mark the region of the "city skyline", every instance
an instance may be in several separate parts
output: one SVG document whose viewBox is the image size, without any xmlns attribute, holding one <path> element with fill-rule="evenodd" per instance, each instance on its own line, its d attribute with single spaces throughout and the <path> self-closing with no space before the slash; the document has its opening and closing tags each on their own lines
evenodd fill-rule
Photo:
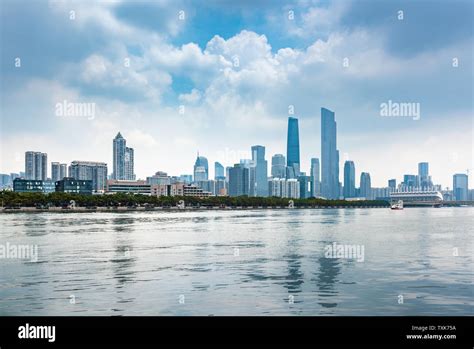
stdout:
<svg viewBox="0 0 474 349">
<path fill-rule="evenodd" d="M 9 3 L 1 15 L 2 33 L 18 33 L 18 37 L 5 35 L 1 69 L 3 80 L 0 173 L 18 172 L 23 168 L 24 152 L 32 149 L 47 153 L 50 161 L 69 164 L 73 160 L 107 162 L 112 173 L 110 141 L 120 129 L 135 150 L 135 171 L 137 178 L 145 178 L 160 170 L 178 174 L 191 172 L 197 149 L 211 161 L 231 166 L 242 158 L 251 158 L 250 145 L 265 145 L 268 162 L 272 154 L 285 154 L 285 129 L 289 115 L 299 119 L 300 169 L 309 174 L 311 158 L 321 158 L 319 107 L 324 106 L 337 113 L 339 164 L 341 170 L 346 160 L 354 161 L 356 168 L 371 174 L 372 187 L 385 187 L 388 179 L 395 178 L 400 182 L 405 174 L 418 174 L 417 163 L 429 162 L 432 179 L 444 187 L 452 187 L 452 174 L 473 171 L 472 102 L 472 31 L 467 26 L 468 1 L 451 4 L 432 3 L 428 17 L 422 5 L 399 2 L 371 5 L 335 1 L 322 4 L 290 2 L 284 5 L 253 4 L 252 11 L 216 4 L 205 4 L 199 8 L 187 2 L 126 4 L 112 3 L 93 5 L 39 2 L 25 6 Z M 381 104 L 419 103 L 420 118 L 382 115 Z M 36 32 L 38 47 L 19 39 L 24 32 Z M 148 12 L 162 13 L 162 22 L 145 20 Z M 450 26 L 445 16 L 458 18 L 459 26 Z M 19 7 L 22 13 L 21 19 L 10 20 Z M 84 113 L 77 112 L 81 103 L 87 104 Z M 400 7 L 404 9 L 404 20 L 398 19 Z M 64 112 L 72 102 L 72 113 Z M 294 11 L 294 21 L 289 18 L 289 11 Z M 215 20 L 217 11 L 222 21 Z M 101 21 L 105 15 L 111 21 Z M 42 32 L 31 28 L 43 27 Z"/>
</svg>

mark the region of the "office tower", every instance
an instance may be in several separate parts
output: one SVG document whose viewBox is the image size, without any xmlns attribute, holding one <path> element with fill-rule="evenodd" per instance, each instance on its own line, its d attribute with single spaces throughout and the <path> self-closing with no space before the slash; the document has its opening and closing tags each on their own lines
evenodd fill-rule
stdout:
<svg viewBox="0 0 474 349">
<path fill-rule="evenodd" d="M 113 141 L 113 168 L 112 179 L 121 180 L 135 180 L 134 167 L 134 149 L 126 146 L 126 140 L 122 136 L 119 131 Z"/>
<path fill-rule="evenodd" d="M 230 170 L 232 167 L 233 166 L 226 166 L 225 170 L 226 172 L 226 177 L 225 175 L 226 179 L 226 182 L 230 181 L 229 180 L 229 176 Z"/>
<path fill-rule="evenodd" d="M 423 189 L 431 188 L 433 186 L 431 181 L 431 177 L 429 175 L 429 164 L 426 162 L 422 162 L 418 164 L 418 182 L 419 180 L 418 186 Z"/>
<path fill-rule="evenodd" d="M 454 174 L 453 177 L 453 192 L 454 200 L 461 201 L 467 201 L 468 199 L 468 176 L 465 174 Z"/>
<path fill-rule="evenodd" d="M 249 195 L 249 168 L 244 166 L 243 164 L 235 164 L 234 167 L 230 168 L 229 173 L 229 196 L 234 197 L 236 196 Z"/>
<path fill-rule="evenodd" d="M 249 170 L 249 190 L 248 195 L 251 196 L 257 196 L 256 193 L 257 182 L 256 181 L 256 162 L 251 159 L 241 159 L 240 162 L 241 165 Z"/>
<path fill-rule="evenodd" d="M 25 154 L 25 173 L 26 179 L 43 180 L 47 180 L 47 155 L 46 153 L 27 151 Z"/>
<path fill-rule="evenodd" d="M 404 176 L 403 185 L 405 190 L 415 190 L 413 189 L 417 187 L 417 177 L 416 175 L 406 174 Z"/>
<path fill-rule="evenodd" d="M 320 172 L 320 167 L 319 158 L 311 158 L 310 178 L 311 188 L 311 196 L 313 197 L 317 197 L 321 195 L 321 191 Z"/>
<path fill-rule="evenodd" d="M 102 162 L 82 161 L 72 161 L 70 168 L 69 177 L 78 180 L 92 180 L 92 187 L 93 191 L 98 192 L 102 192 L 106 190 L 107 184 L 107 164 Z M 61 180 L 65 178 L 63 177 Z"/>
<path fill-rule="evenodd" d="M 322 164 L 322 196 L 329 199 L 335 199 L 339 197 L 339 156 L 337 148 L 337 125 L 335 119 L 335 113 L 325 108 L 321 108 L 321 146 L 322 152 L 321 156 Z"/>
<path fill-rule="evenodd" d="M 286 160 L 284 155 L 280 154 L 276 154 L 272 156 L 272 161 L 271 176 L 275 178 L 285 178 L 286 176 Z"/>
<path fill-rule="evenodd" d="M 193 175 L 187 174 L 189 175 L 185 174 L 183 174 L 179 176 L 179 181 L 186 184 L 190 184 L 192 183 Z"/>
<path fill-rule="evenodd" d="M 303 199 L 312 197 L 311 196 L 311 187 L 310 189 L 311 177 L 309 176 L 303 175 L 299 175 L 301 176 L 298 176 L 299 188 L 299 197 Z"/>
<path fill-rule="evenodd" d="M 62 179 L 66 177 L 67 177 L 67 164 L 63 163 L 64 164 L 60 164 L 60 169 L 59 171 L 60 175 L 60 179 Z"/>
<path fill-rule="evenodd" d="M 199 156 L 198 152 L 197 157 L 194 166 L 194 182 L 205 180 L 208 180 L 208 162 L 207 158 L 203 156 Z"/>
<path fill-rule="evenodd" d="M 267 161 L 265 159 L 265 146 L 256 145 L 251 147 L 252 155 L 252 159 L 255 164 L 255 175 L 256 181 L 255 179 L 256 185 L 255 194 L 260 197 L 264 197 L 268 196 L 268 182 L 267 184 L 268 177 L 267 173 L 268 169 Z"/>
<path fill-rule="evenodd" d="M 215 180 L 221 180 L 225 179 L 225 176 L 224 167 L 221 163 L 217 162 L 215 162 Z"/>
<path fill-rule="evenodd" d="M 390 192 L 394 192 L 396 189 L 396 179 L 392 179 L 388 180 L 388 186 L 390 190 Z"/>
<path fill-rule="evenodd" d="M 362 172 L 360 178 L 360 197 L 367 198 L 365 199 L 370 200 L 372 198 L 372 194 L 371 183 L 370 174 L 366 172 Z"/>
<path fill-rule="evenodd" d="M 52 181 L 58 181 L 61 179 L 60 176 L 60 163 L 58 162 L 51 162 L 51 177 Z"/>
<path fill-rule="evenodd" d="M 298 119 L 293 117 L 289 117 L 288 120 L 287 146 L 287 166 L 293 168 L 295 176 L 298 176 L 300 171 L 300 157 L 299 140 L 299 136 Z"/>
<path fill-rule="evenodd" d="M 344 165 L 344 181 L 343 194 L 344 198 L 351 198 L 355 197 L 355 166 L 353 161 L 346 161 Z"/>
</svg>

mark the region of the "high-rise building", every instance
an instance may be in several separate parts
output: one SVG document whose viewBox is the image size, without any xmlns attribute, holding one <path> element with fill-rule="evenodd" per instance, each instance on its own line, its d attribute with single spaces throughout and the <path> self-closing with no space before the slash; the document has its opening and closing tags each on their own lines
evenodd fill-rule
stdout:
<svg viewBox="0 0 474 349">
<path fill-rule="evenodd" d="M 126 141 L 123 137 L 119 131 L 113 141 L 113 168 L 112 179 L 121 180 L 135 180 L 134 167 L 134 149 L 126 146 Z"/>
<path fill-rule="evenodd" d="M 337 125 L 335 119 L 335 113 L 325 108 L 321 108 L 321 146 L 322 152 L 321 156 L 322 164 L 322 196 L 331 199 L 335 199 L 339 197 L 339 154 L 337 148 Z"/>
<path fill-rule="evenodd" d="M 147 184 L 154 185 L 167 185 L 171 184 L 171 179 L 166 172 L 161 171 L 157 171 L 155 174 L 155 175 L 147 177 L 146 180 Z"/>
<path fill-rule="evenodd" d="M 64 179 L 62 178 L 67 177 L 67 164 L 63 163 L 59 165 L 61 166 L 60 167 L 59 171 L 60 175 L 60 179 Z"/>
<path fill-rule="evenodd" d="M 312 197 L 311 196 L 311 190 L 310 185 L 311 181 L 311 177 L 309 176 L 303 175 L 301 173 L 299 177 L 298 175 L 299 189 L 299 197 L 303 199 Z"/>
<path fill-rule="evenodd" d="M 61 179 L 60 176 L 60 163 L 58 162 L 51 162 L 51 177 L 52 181 L 58 181 Z"/>
<path fill-rule="evenodd" d="M 256 193 L 256 188 L 257 184 L 256 179 L 256 162 L 251 159 L 240 159 L 240 164 L 249 170 L 249 190 L 248 195 L 251 196 L 257 196 Z"/>
<path fill-rule="evenodd" d="M 203 156 L 199 156 L 198 152 L 197 157 L 194 166 L 194 182 L 202 181 L 204 180 L 208 180 L 208 173 L 209 175 L 208 166 L 208 162 L 207 158 Z"/>
<path fill-rule="evenodd" d="M 272 156 L 271 176 L 275 178 L 285 178 L 286 176 L 286 160 L 284 155 L 282 154 L 276 154 Z"/>
<path fill-rule="evenodd" d="M 453 192 L 454 200 L 461 201 L 467 201 L 468 199 L 468 175 L 464 174 L 454 174 L 453 177 Z"/>
<path fill-rule="evenodd" d="M 403 189 L 408 191 L 413 190 L 417 187 L 417 177 L 416 175 L 406 174 L 405 173 L 402 187 L 405 188 Z"/>
<path fill-rule="evenodd" d="M 47 180 L 47 154 L 39 152 L 27 151 L 25 154 L 25 173 L 26 179 L 43 180 Z"/>
<path fill-rule="evenodd" d="M 394 192 L 396 189 L 396 179 L 391 179 L 389 180 L 388 181 L 388 185 L 390 192 Z"/>
<path fill-rule="evenodd" d="M 300 198 L 301 194 L 300 193 L 301 182 L 296 179 L 289 179 L 274 177 L 269 179 L 268 178 L 269 196 L 275 197 L 290 198 L 296 198 L 294 199 Z"/>
<path fill-rule="evenodd" d="M 230 168 L 229 173 L 229 196 L 234 197 L 236 196 L 249 195 L 249 191 L 250 187 L 249 183 L 250 175 L 249 177 L 250 172 L 249 168 L 242 164 L 235 164 L 234 167 Z"/>
<path fill-rule="evenodd" d="M 418 186 L 423 189 L 427 189 L 432 187 L 433 185 L 431 181 L 431 177 L 429 175 L 429 164 L 426 162 L 422 162 L 418 164 Z"/>
<path fill-rule="evenodd" d="M 300 155 L 299 138 L 299 134 L 298 119 L 293 117 L 289 117 L 288 120 L 287 146 L 287 166 L 293 168 L 295 176 L 298 176 L 300 171 Z"/>
<path fill-rule="evenodd" d="M 372 194 L 371 181 L 370 174 L 366 172 L 362 172 L 360 178 L 360 189 L 359 196 L 369 200 L 370 199 L 372 199 Z"/>
<path fill-rule="evenodd" d="M 255 164 L 255 175 L 256 181 L 255 192 L 256 196 L 263 197 L 268 197 L 268 182 L 267 184 L 268 177 L 267 173 L 268 169 L 267 161 L 265 159 L 265 147 L 260 145 L 256 145 L 251 147 L 252 155 L 252 159 Z"/>
<path fill-rule="evenodd" d="M 321 191 L 320 172 L 320 167 L 319 158 L 311 158 L 310 180 L 311 186 L 311 196 L 313 197 L 317 197 L 321 195 Z"/>
<path fill-rule="evenodd" d="M 224 167 L 221 163 L 217 162 L 216 161 L 214 165 L 215 171 L 215 180 L 225 180 L 225 172 Z"/>
<path fill-rule="evenodd" d="M 102 162 L 80 161 L 73 161 L 70 166 L 70 173 L 69 178 L 73 178 L 77 180 L 90 180 L 92 183 L 92 190 L 96 192 L 105 192 L 107 185 L 107 164 Z M 61 180 L 65 178 L 63 177 Z"/>
<path fill-rule="evenodd" d="M 351 198 L 355 197 L 355 166 L 353 161 L 345 161 L 344 168 L 344 181 L 343 194 L 344 198 Z"/>
</svg>

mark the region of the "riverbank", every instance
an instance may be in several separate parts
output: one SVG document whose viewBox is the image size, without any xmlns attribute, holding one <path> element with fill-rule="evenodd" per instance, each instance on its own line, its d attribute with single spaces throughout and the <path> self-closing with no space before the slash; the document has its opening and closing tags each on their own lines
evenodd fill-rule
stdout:
<svg viewBox="0 0 474 349">
<path fill-rule="evenodd" d="M 95 208 L 85 207 L 66 208 L 58 207 L 42 208 L 28 207 L 6 208 L 0 208 L 0 213 L 42 213 L 46 212 L 63 213 L 79 213 L 102 212 L 128 212 L 139 211 L 143 212 L 154 211 L 201 211 L 244 210 L 276 210 L 299 209 L 357 209 L 380 208 L 388 208 L 388 206 L 300 206 L 296 207 L 282 206 L 238 206 L 234 207 L 228 206 L 223 207 L 217 206 L 184 207 L 171 206 L 173 207 L 93 207 Z"/>
</svg>

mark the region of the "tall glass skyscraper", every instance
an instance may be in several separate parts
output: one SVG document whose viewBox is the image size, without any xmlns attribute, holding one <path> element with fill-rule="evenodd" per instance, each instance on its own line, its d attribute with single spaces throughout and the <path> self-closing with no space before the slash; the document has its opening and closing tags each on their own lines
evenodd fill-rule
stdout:
<svg viewBox="0 0 474 349">
<path fill-rule="evenodd" d="M 288 120 L 287 146 L 287 167 L 293 167 L 295 176 L 298 176 L 300 172 L 300 157 L 299 138 L 299 134 L 298 119 L 293 117 L 289 117 Z"/>
<path fill-rule="evenodd" d="M 229 196 L 234 197 L 236 196 L 249 195 L 249 191 L 250 187 L 249 183 L 250 179 L 250 169 L 243 164 L 235 164 L 234 167 L 229 169 Z"/>
<path fill-rule="evenodd" d="M 276 154 L 272 156 L 271 176 L 275 178 L 285 178 L 286 176 L 286 160 L 284 155 L 282 154 Z"/>
<path fill-rule="evenodd" d="M 319 158 L 311 158 L 310 180 L 311 184 L 311 196 L 313 197 L 317 197 L 321 195 L 321 191 L 320 172 L 320 167 Z"/>
<path fill-rule="evenodd" d="M 197 157 L 194 166 L 194 182 L 208 180 L 209 176 L 208 165 L 208 160 L 207 158 L 203 156 L 199 156 L 198 152 Z"/>
<path fill-rule="evenodd" d="M 215 169 L 215 180 L 221 180 L 225 179 L 225 172 L 224 167 L 221 163 L 217 162 L 216 161 L 214 165 Z"/>
<path fill-rule="evenodd" d="M 372 199 L 372 194 L 371 181 L 370 174 L 366 172 L 362 172 L 360 178 L 360 197 L 362 197 L 366 199 Z"/>
<path fill-rule="evenodd" d="M 256 196 L 264 197 L 268 196 L 268 178 L 267 174 L 268 168 L 267 162 L 265 159 L 265 147 L 260 145 L 256 145 L 251 147 L 252 155 L 252 159 L 255 164 L 255 183 L 256 181 L 255 192 Z"/>
<path fill-rule="evenodd" d="M 454 174 L 453 177 L 453 192 L 454 200 L 463 201 L 467 201 L 468 199 L 468 176 L 465 174 Z"/>
<path fill-rule="evenodd" d="M 122 136 L 119 131 L 113 141 L 113 168 L 112 179 L 121 180 L 135 180 L 134 167 L 134 149 L 126 146 L 126 140 Z"/>
<path fill-rule="evenodd" d="M 432 187 L 431 179 L 429 175 L 429 164 L 426 162 L 422 162 L 418 164 L 418 186 L 424 189 L 431 187 Z"/>
<path fill-rule="evenodd" d="M 322 154 L 321 158 L 322 162 L 322 196 L 329 199 L 337 199 L 339 196 L 339 156 L 337 148 L 337 125 L 335 119 L 335 113 L 325 108 L 321 108 L 321 148 Z"/>
<path fill-rule="evenodd" d="M 344 181 L 343 194 L 344 198 L 351 198 L 355 197 L 355 166 L 353 161 L 346 161 L 344 165 Z"/>
</svg>

